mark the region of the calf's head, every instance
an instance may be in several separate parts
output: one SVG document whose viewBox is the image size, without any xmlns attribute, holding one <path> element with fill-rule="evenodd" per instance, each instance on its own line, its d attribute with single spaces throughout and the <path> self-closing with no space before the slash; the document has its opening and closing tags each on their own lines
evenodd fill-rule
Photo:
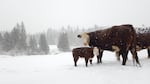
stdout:
<svg viewBox="0 0 150 84">
<path fill-rule="evenodd" d="M 88 33 L 81 33 L 83 34 L 79 34 L 77 37 L 82 39 L 83 40 L 83 44 L 86 46 L 89 45 L 90 38 Z"/>
</svg>

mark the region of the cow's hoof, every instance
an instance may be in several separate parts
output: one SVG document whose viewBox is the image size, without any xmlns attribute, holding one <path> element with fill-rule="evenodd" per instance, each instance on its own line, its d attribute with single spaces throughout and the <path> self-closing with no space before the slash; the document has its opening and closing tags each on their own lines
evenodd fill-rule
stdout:
<svg viewBox="0 0 150 84">
<path fill-rule="evenodd" d="M 122 65 L 124 66 L 127 65 L 123 63 Z"/>
</svg>

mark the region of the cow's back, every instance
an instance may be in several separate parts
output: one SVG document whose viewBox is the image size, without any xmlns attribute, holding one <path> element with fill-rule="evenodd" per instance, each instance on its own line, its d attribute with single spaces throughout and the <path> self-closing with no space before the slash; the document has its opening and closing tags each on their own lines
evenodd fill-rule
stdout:
<svg viewBox="0 0 150 84">
<path fill-rule="evenodd" d="M 113 50 L 112 47 L 112 46 L 116 46 L 123 49 L 129 49 L 129 47 L 133 45 L 133 43 L 134 45 L 136 41 L 135 37 L 136 39 L 136 34 L 134 29 L 132 25 L 122 25 L 120 26 L 114 26 L 110 28 L 102 30 L 97 31 L 95 32 L 91 32 L 90 35 L 91 36 L 90 39 L 91 43 L 89 43 L 90 45 L 97 46 L 105 50 Z"/>
<path fill-rule="evenodd" d="M 120 47 L 124 48 L 128 50 L 129 48 L 134 46 L 135 48 L 136 40 L 136 33 L 132 25 L 120 25 L 122 26 L 118 26 L 112 27 L 112 31 L 111 31 L 110 35 L 112 42 L 114 42 L 116 43 L 111 45 L 116 45 Z"/>
<path fill-rule="evenodd" d="M 81 47 L 79 48 L 74 48 L 72 52 L 73 52 L 73 55 L 77 56 L 75 55 L 82 57 L 89 56 L 93 56 L 93 48 L 85 47 Z"/>
</svg>

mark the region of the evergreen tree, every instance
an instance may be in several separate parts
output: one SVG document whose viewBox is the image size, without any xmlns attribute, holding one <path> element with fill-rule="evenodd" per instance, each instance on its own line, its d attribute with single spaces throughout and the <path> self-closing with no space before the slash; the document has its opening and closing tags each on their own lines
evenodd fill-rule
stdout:
<svg viewBox="0 0 150 84">
<path fill-rule="evenodd" d="M 61 31 L 57 46 L 60 51 L 69 51 L 71 49 L 69 48 L 69 41 L 68 41 L 68 36 L 67 36 L 67 33 L 64 31 L 64 28 L 63 31 Z M 63 31 L 64 31 L 64 32 Z"/>
<path fill-rule="evenodd" d="M 34 36 L 30 36 L 29 43 L 30 54 L 37 54 L 38 46 L 37 42 Z"/>
<path fill-rule="evenodd" d="M 20 37 L 19 33 L 20 32 L 18 27 L 17 29 L 17 27 L 19 26 L 16 26 L 16 28 L 15 26 L 11 32 L 12 45 L 12 48 L 16 50 L 17 48 L 18 50 L 18 45 Z M 19 25 L 18 23 L 17 25 Z"/>
<path fill-rule="evenodd" d="M 11 38 L 12 42 L 13 46 L 12 44 L 13 49 L 18 50 L 25 51 L 27 47 L 26 38 L 26 33 L 24 23 L 22 22 L 20 26 L 17 22 L 16 28 L 15 26 L 11 32 Z"/>
<path fill-rule="evenodd" d="M 1 32 L 0 33 L 0 43 L 3 39 Z"/>
<path fill-rule="evenodd" d="M 47 36 L 48 44 L 51 45 L 56 45 L 57 43 L 58 38 L 57 40 L 58 37 L 58 31 L 51 28 L 50 27 L 47 31 Z"/>
<path fill-rule="evenodd" d="M 26 39 L 26 32 L 25 27 L 23 22 L 22 21 L 20 28 L 20 34 L 19 45 L 19 49 L 26 50 L 27 46 Z"/>
<path fill-rule="evenodd" d="M 2 52 L 2 47 L 3 43 L 2 45 L 3 41 L 3 37 L 1 33 L 0 34 L 0 52 Z"/>
<path fill-rule="evenodd" d="M 54 30 L 49 28 L 47 31 L 47 36 L 48 44 L 53 45 L 55 44 L 55 37 L 56 39 L 55 35 L 55 31 Z"/>
<path fill-rule="evenodd" d="M 2 45 L 3 37 L 1 33 L 0 34 L 0 45 Z"/>
<path fill-rule="evenodd" d="M 45 34 L 41 34 L 40 36 L 39 45 L 39 49 L 43 52 L 45 53 L 43 54 L 48 54 L 49 52 L 49 48 L 47 40 Z"/>
<path fill-rule="evenodd" d="M 13 47 L 11 36 L 9 32 L 5 32 L 4 35 L 3 46 L 3 50 L 7 52 L 12 49 L 12 45 Z"/>
</svg>

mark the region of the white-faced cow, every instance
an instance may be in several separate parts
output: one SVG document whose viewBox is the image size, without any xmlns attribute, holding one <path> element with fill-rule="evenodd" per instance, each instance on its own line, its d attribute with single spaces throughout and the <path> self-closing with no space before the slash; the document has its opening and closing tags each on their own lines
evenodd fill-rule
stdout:
<svg viewBox="0 0 150 84">
<path fill-rule="evenodd" d="M 132 54 L 134 59 L 132 60 L 136 60 L 136 63 L 140 65 L 140 63 L 137 55 L 136 48 L 136 33 L 132 25 L 126 24 L 127 25 L 113 26 L 110 28 L 102 30 L 99 30 L 92 32 L 85 33 L 78 35 L 78 37 L 83 39 L 83 43 L 84 45 L 88 45 L 92 47 L 98 47 L 99 49 L 99 53 L 100 53 L 98 57 L 97 55 L 97 62 L 99 63 L 103 62 L 101 61 L 103 50 L 115 51 L 119 56 L 119 52 L 121 54 L 123 59 L 122 64 L 123 65 L 127 64 L 126 63 L 128 51 L 130 50 Z"/>
</svg>

